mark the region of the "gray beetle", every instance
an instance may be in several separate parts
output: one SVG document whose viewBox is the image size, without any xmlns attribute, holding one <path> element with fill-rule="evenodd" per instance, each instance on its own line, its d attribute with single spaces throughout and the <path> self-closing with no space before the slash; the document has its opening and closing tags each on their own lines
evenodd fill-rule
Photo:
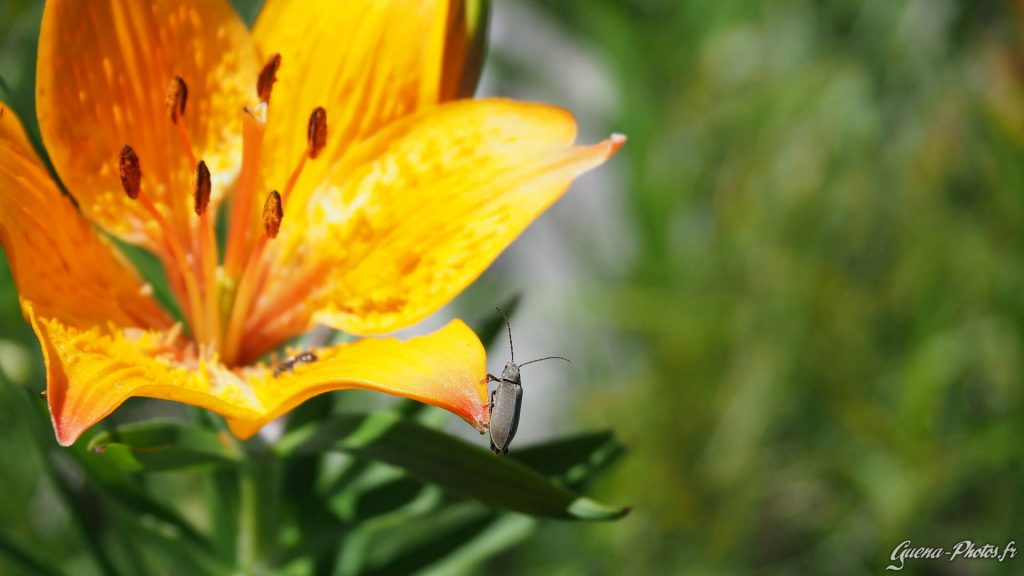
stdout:
<svg viewBox="0 0 1024 576">
<path fill-rule="evenodd" d="M 501 309 L 497 309 L 504 319 L 508 330 L 511 357 L 511 361 L 506 364 L 500 378 L 488 373 L 487 378 L 488 382 L 498 382 L 497 387 L 491 392 L 489 407 L 490 420 L 489 418 L 490 448 L 495 454 L 502 454 L 507 453 L 509 445 L 516 433 L 520 418 L 522 395 L 520 368 L 529 364 L 551 359 L 561 359 L 571 363 L 567 358 L 559 356 L 552 356 L 529 361 L 518 365 L 514 361 L 514 349 L 509 321 Z"/>
</svg>

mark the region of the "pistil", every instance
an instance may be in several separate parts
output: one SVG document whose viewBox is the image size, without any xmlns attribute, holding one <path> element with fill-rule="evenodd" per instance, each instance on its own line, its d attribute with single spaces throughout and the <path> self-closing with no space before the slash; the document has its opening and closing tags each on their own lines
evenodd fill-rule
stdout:
<svg viewBox="0 0 1024 576">
<path fill-rule="evenodd" d="M 262 103 L 252 108 L 245 107 L 243 117 L 243 151 L 242 166 L 232 205 L 231 219 L 227 243 L 225 262 L 225 273 L 230 280 L 237 280 L 241 275 L 251 243 L 249 237 L 250 229 L 254 228 L 253 201 L 260 178 L 260 167 L 262 156 L 262 146 L 266 123 L 266 105 Z"/>
</svg>

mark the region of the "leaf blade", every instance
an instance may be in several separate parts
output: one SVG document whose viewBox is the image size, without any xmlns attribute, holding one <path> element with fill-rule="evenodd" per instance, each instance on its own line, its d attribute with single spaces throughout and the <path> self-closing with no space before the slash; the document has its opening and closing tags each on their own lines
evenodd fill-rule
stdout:
<svg viewBox="0 0 1024 576">
<path fill-rule="evenodd" d="M 317 426 L 309 426 L 285 436 L 274 449 L 278 455 L 285 458 L 327 451 L 340 451 L 399 467 L 420 480 L 438 485 L 454 494 L 477 500 L 491 507 L 519 512 L 534 516 L 575 520 L 610 520 L 620 518 L 629 510 L 610 507 L 578 495 L 514 460 L 496 456 L 485 450 L 443 433 L 423 426 L 392 413 L 374 413 L 363 415 L 341 415 Z"/>
</svg>

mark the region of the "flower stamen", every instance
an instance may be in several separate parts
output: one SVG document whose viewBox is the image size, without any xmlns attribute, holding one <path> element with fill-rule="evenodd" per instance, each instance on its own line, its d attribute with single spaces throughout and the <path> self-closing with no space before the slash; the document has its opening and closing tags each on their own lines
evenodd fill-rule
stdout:
<svg viewBox="0 0 1024 576">
<path fill-rule="evenodd" d="M 234 301 L 228 326 L 227 345 L 225 349 L 225 359 L 235 359 L 238 354 L 246 319 L 254 302 L 254 296 L 259 293 L 258 287 L 262 284 L 262 277 L 266 269 L 263 262 L 267 241 L 277 237 L 283 217 L 282 196 L 276 190 L 270 192 L 265 200 L 262 217 L 263 218 L 264 234 L 258 239 L 241 278 Z"/>
<path fill-rule="evenodd" d="M 285 206 L 301 175 L 307 161 L 318 157 L 326 146 L 328 130 L 326 110 L 322 107 L 317 107 L 311 112 L 307 125 L 307 147 L 302 154 L 279 197 L 281 208 Z M 269 264 L 263 257 L 263 243 L 254 251 L 246 265 L 246 275 L 250 268 L 258 269 L 253 275 L 255 279 L 255 287 L 252 292 L 260 293 L 266 278 Z M 274 227 L 265 226 L 266 235 L 270 238 L 275 238 L 278 232 L 279 223 Z M 296 288 L 301 292 L 308 291 L 310 284 L 303 282 Z M 271 304 L 271 308 L 278 308 L 280 303 L 285 302 L 278 298 Z M 265 208 L 264 213 L 265 225 L 267 221 L 267 209 L 272 198 L 268 197 L 268 204 Z M 313 273 L 320 274 L 322 270 L 316 269 Z M 247 327 L 242 327 L 247 331 Z"/>
<path fill-rule="evenodd" d="M 133 200 L 137 199 L 141 190 L 141 185 L 142 173 L 139 159 L 133 148 L 126 144 L 122 149 L 119 155 L 119 175 L 122 186 L 128 197 Z"/>
<path fill-rule="evenodd" d="M 317 107 L 312 112 L 307 124 L 307 148 L 303 153 L 288 180 L 282 194 L 282 202 L 286 203 L 292 192 L 303 170 L 307 159 L 316 159 L 326 146 L 327 130 L 327 117 L 326 110 L 322 107 Z"/>
<path fill-rule="evenodd" d="M 217 258 L 215 235 L 208 208 L 212 190 L 211 175 L 205 161 L 200 160 L 197 166 L 193 186 L 193 199 L 194 209 L 199 218 L 199 225 L 197 230 L 199 259 L 203 277 L 203 300 L 207 334 L 215 343 L 219 343 L 221 338 L 220 325 L 220 316 L 218 308 L 219 294 L 216 278 Z"/>
<path fill-rule="evenodd" d="M 197 215 L 201 217 L 205 213 L 209 203 L 212 189 L 211 178 L 211 174 L 204 160 L 200 160 L 196 166 L 196 172 L 193 184 L 193 190 L 194 210 Z"/>
<path fill-rule="evenodd" d="M 264 229 L 266 237 L 271 239 L 276 238 L 280 229 L 280 225 L 283 217 L 282 197 L 277 191 L 272 191 L 267 197 L 264 205 L 263 214 Z M 254 256 L 259 255 L 254 253 Z"/>
<path fill-rule="evenodd" d="M 175 76 L 171 81 L 168 90 L 166 101 L 167 109 L 171 120 L 174 124 L 178 124 L 178 119 L 184 115 L 186 107 L 188 94 L 187 86 L 184 81 L 180 76 Z"/>
<path fill-rule="evenodd" d="M 269 103 L 271 96 L 274 83 L 276 83 L 276 74 L 281 64 L 281 55 L 275 52 L 268 60 L 263 67 L 259 75 L 257 83 L 257 93 L 261 102 Z"/>
<path fill-rule="evenodd" d="M 186 108 L 188 93 L 187 83 L 179 76 L 174 76 L 169 85 L 166 103 L 170 118 L 175 127 L 191 166 L 195 166 L 197 161 L 192 144 L 183 120 Z"/>
<path fill-rule="evenodd" d="M 326 110 L 322 107 L 317 107 L 313 111 L 308 122 L 307 133 L 308 153 L 310 159 L 315 159 L 324 148 L 326 144 L 327 132 L 327 119 Z"/>
<path fill-rule="evenodd" d="M 126 194 L 133 200 L 138 200 L 157 224 L 160 229 L 165 242 L 161 250 L 165 266 L 169 272 L 171 263 L 177 268 L 180 280 L 184 284 L 187 297 L 187 307 L 186 313 L 191 319 L 190 325 L 197 339 L 201 339 L 205 330 L 200 320 L 202 309 L 200 305 L 200 296 L 195 277 L 188 263 L 185 251 L 177 234 L 145 192 L 141 185 L 142 179 L 141 163 L 134 149 L 129 145 L 124 145 L 119 156 L 119 169 L 121 182 Z"/>
</svg>

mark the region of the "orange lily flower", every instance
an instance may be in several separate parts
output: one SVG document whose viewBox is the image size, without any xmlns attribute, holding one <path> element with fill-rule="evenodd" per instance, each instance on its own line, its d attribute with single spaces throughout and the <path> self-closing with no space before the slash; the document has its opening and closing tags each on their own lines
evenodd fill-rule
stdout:
<svg viewBox="0 0 1024 576">
<path fill-rule="evenodd" d="M 50 0 L 45 7 L 39 43 L 36 103 L 41 134 L 54 167 L 75 200 L 63 196 L 34 151 L 17 117 L 0 102 L 0 239 L 12 266 L 24 313 L 40 341 L 47 371 L 47 398 L 58 442 L 67 446 L 132 395 L 190 403 L 222 414 L 240 439 L 314 395 L 347 387 L 378 390 L 446 408 L 483 431 L 487 423 L 485 350 L 473 332 L 458 320 L 427 336 L 409 339 L 368 338 L 270 365 L 259 360 L 318 323 L 359 336 L 378 336 L 412 325 L 436 311 L 472 282 L 527 225 L 561 196 L 575 177 L 607 160 L 624 141 L 619 136 L 591 146 L 574 146 L 576 123 L 565 110 L 504 100 L 456 100 L 469 44 L 462 1 L 449 0 L 268 0 L 253 31 L 246 28 L 226 0 Z M 185 322 L 175 321 L 153 298 L 153 291 L 124 260 L 105 235 L 144 247 L 159 257 Z M 220 209 L 230 215 L 225 246 L 220 250 L 214 227 Z"/>
</svg>

